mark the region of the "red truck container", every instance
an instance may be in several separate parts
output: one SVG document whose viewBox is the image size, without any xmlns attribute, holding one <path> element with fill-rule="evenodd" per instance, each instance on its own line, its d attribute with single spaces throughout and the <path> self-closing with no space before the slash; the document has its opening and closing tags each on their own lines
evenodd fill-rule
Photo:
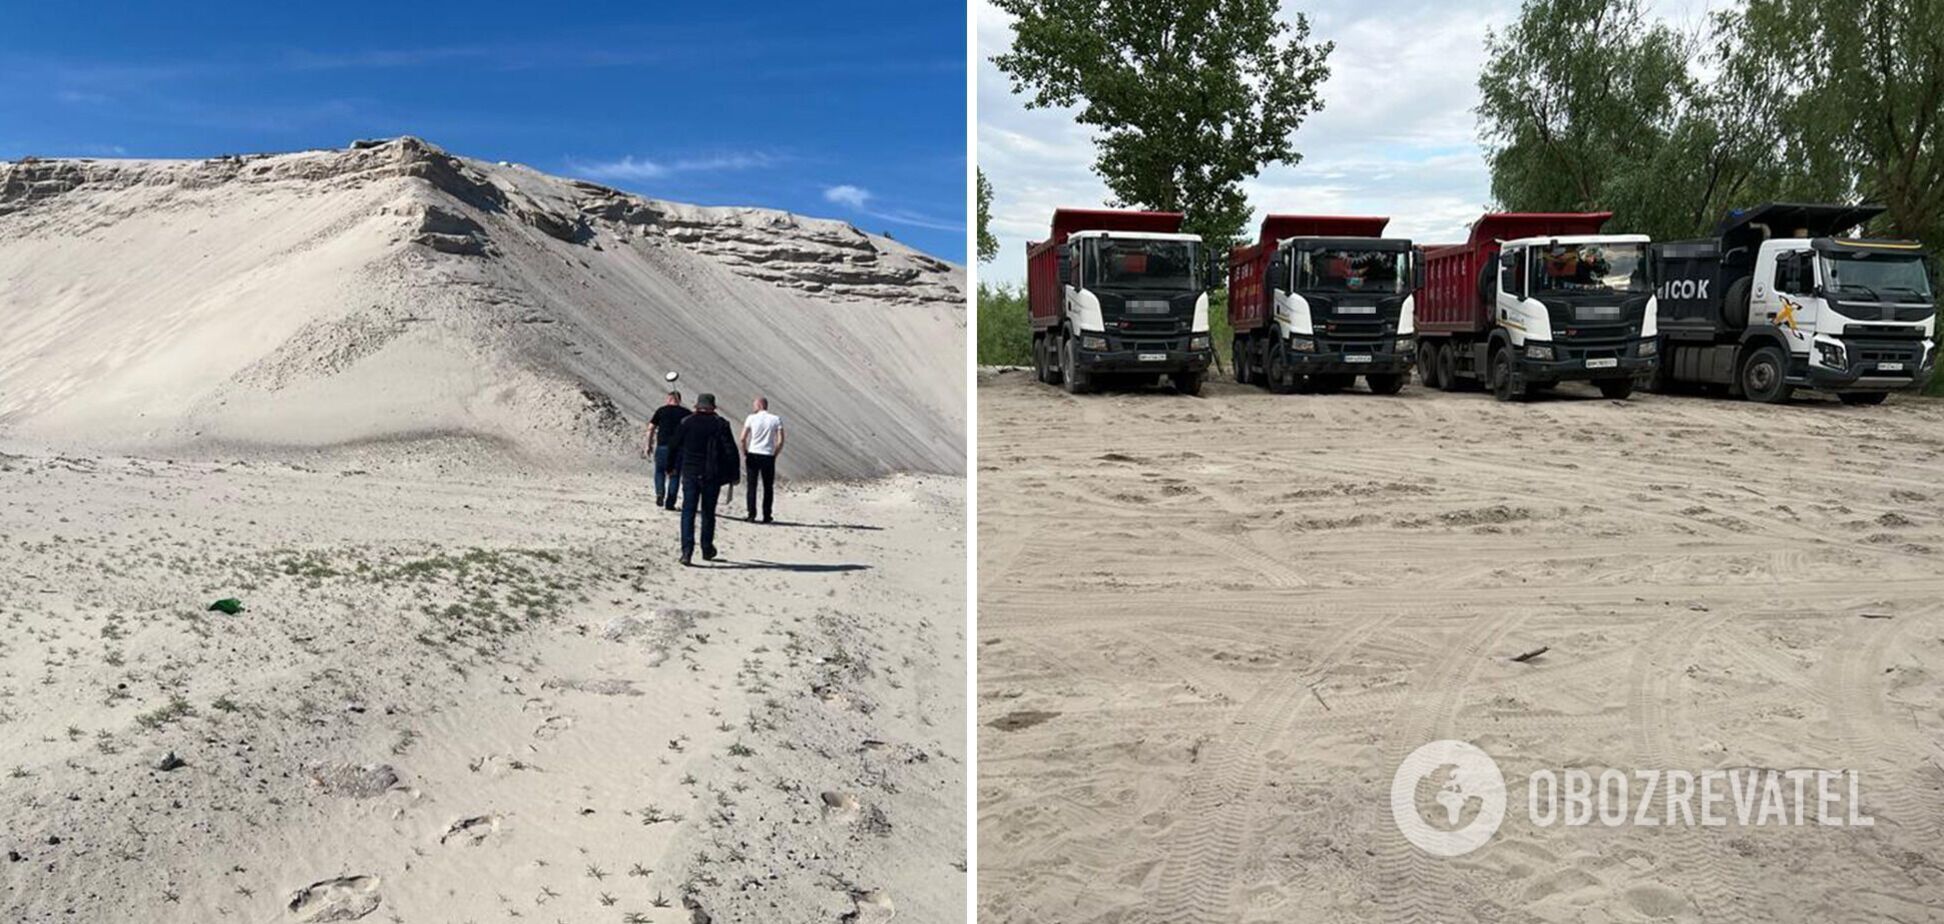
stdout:
<svg viewBox="0 0 1944 924">
<path fill-rule="evenodd" d="M 1473 224 L 1467 243 L 1424 246 L 1427 268 L 1425 285 L 1416 294 L 1416 324 L 1420 334 L 1457 333 L 1476 334 L 1491 327 L 1493 303 L 1479 283 L 1485 268 L 1497 259 L 1500 241 L 1550 235 L 1596 234 L 1612 216 L 1611 212 L 1586 213 L 1488 213 Z"/>
<path fill-rule="evenodd" d="M 1281 215 L 1265 215 L 1257 244 L 1233 248 L 1229 258 L 1228 316 L 1232 327 L 1238 333 L 1251 332 L 1266 324 L 1273 310 L 1271 287 L 1263 284 L 1268 264 L 1281 241 L 1292 237 L 1380 237 L 1388 223 L 1388 217 Z"/>
<path fill-rule="evenodd" d="M 1119 231 L 1165 233 L 1179 233 L 1184 217 L 1183 213 L 1125 210 L 1064 209 L 1056 209 L 1053 216 L 1050 235 L 1045 241 L 1028 243 L 1028 305 L 1032 328 L 1036 333 L 1061 324 L 1062 301 L 1058 267 L 1058 249 L 1073 233 L 1087 231 Z"/>
</svg>

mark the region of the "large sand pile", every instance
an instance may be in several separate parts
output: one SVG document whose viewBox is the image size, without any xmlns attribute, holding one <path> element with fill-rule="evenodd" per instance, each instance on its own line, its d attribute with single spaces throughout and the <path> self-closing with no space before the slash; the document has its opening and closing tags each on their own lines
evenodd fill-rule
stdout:
<svg viewBox="0 0 1944 924">
<path fill-rule="evenodd" d="M 523 459 L 624 458 L 664 389 L 663 372 L 681 370 L 686 391 L 713 390 L 737 416 L 760 390 L 791 423 L 794 440 L 780 463 L 785 476 L 866 477 L 896 471 L 960 472 L 963 465 L 963 270 L 841 223 L 757 209 L 702 208 L 644 199 L 518 167 L 457 158 L 417 139 L 405 138 L 341 150 L 189 161 L 28 161 L 0 166 L 0 431 L 33 444 L 135 453 L 196 455 L 253 448 L 318 449 L 457 435 L 497 445 Z"/>
</svg>

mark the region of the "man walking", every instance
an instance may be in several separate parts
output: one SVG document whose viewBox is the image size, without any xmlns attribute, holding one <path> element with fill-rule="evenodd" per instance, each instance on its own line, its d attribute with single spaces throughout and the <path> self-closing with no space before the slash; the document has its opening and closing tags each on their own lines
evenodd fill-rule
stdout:
<svg viewBox="0 0 1944 924">
<path fill-rule="evenodd" d="M 679 471 L 679 459 L 670 452 L 669 444 L 678 426 L 691 412 L 681 404 L 682 394 L 678 391 L 668 391 L 665 404 L 652 414 L 648 429 L 648 443 L 653 459 L 656 506 L 671 510 L 675 509 L 680 478 Z"/>
<path fill-rule="evenodd" d="M 772 506 L 776 456 L 784 445 L 785 434 L 781 417 L 769 412 L 766 397 L 758 396 L 753 403 L 753 412 L 744 420 L 741 438 L 741 448 L 747 461 L 748 483 L 746 487 L 747 519 L 754 523 L 757 513 L 757 488 L 760 480 L 762 488 L 762 523 L 773 523 Z"/>
<path fill-rule="evenodd" d="M 694 412 L 680 421 L 669 443 L 670 453 L 680 471 L 682 505 L 680 521 L 681 563 L 690 566 L 696 542 L 696 519 L 700 517 L 700 542 L 704 560 L 714 560 L 719 555 L 714 543 L 716 510 L 721 488 L 738 480 L 737 448 L 729 423 L 717 414 L 715 395 L 703 392 L 698 397 Z"/>
</svg>

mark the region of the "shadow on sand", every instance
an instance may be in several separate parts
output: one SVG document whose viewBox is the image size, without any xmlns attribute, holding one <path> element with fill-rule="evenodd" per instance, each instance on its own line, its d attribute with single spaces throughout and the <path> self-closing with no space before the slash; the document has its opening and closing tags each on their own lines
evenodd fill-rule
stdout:
<svg viewBox="0 0 1944 924">
<path fill-rule="evenodd" d="M 788 571 L 802 573 L 829 573 L 868 570 L 872 566 L 855 563 L 820 564 L 810 563 L 786 563 L 763 560 L 737 561 L 721 559 L 713 562 L 697 562 L 700 567 L 722 569 L 751 569 Z"/>
</svg>

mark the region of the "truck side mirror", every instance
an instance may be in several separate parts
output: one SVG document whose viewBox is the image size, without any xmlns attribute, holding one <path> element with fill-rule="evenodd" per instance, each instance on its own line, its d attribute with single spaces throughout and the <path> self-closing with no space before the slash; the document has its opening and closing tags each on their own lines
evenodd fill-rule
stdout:
<svg viewBox="0 0 1944 924">
<path fill-rule="evenodd" d="M 1271 257 L 1266 270 L 1265 287 L 1271 291 L 1280 288 L 1288 289 L 1287 262 L 1278 254 Z"/>
<path fill-rule="evenodd" d="M 1057 268 L 1057 276 L 1059 284 L 1063 286 L 1074 286 L 1071 246 L 1064 244 L 1056 245 L 1055 253 Z"/>
<path fill-rule="evenodd" d="M 1411 252 L 1412 280 L 1412 290 L 1424 289 L 1426 282 L 1426 268 L 1424 250 L 1419 247 L 1414 247 Z"/>
</svg>

